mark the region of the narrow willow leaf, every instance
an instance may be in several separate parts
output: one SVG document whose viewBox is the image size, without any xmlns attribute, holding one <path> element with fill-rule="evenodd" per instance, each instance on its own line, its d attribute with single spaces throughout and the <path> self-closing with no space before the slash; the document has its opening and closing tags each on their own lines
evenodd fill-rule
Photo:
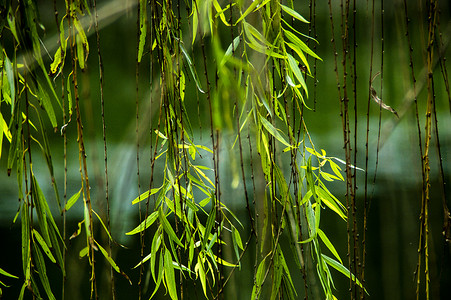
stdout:
<svg viewBox="0 0 451 300">
<path fill-rule="evenodd" d="M 180 264 L 174 261 L 172 261 L 172 266 L 173 264 L 174 269 L 188 272 L 189 273 L 195 273 L 192 271 L 184 265 L 182 264 Z"/>
<path fill-rule="evenodd" d="M 140 266 L 146 262 L 150 259 L 151 259 L 152 256 L 150 252 L 148 255 L 143 258 L 140 262 L 133 267 L 133 269 L 135 269 Z"/>
<path fill-rule="evenodd" d="M 279 141 L 286 146 L 290 147 L 290 145 L 282 136 L 274 126 L 267 120 L 263 116 L 259 115 L 261 123 L 269 133 L 273 136 Z"/>
<path fill-rule="evenodd" d="M 321 183 L 320 186 L 317 186 L 316 191 L 319 197 L 321 197 L 322 202 L 327 205 L 330 209 L 337 213 L 340 217 L 346 220 L 346 212 L 347 210 L 345 206 L 335 197 L 328 191 L 324 184 Z"/>
<path fill-rule="evenodd" d="M 330 158 L 335 160 L 343 164 L 344 165 L 346 165 L 346 162 L 341 159 L 340 159 L 336 157 L 330 157 Z M 352 168 L 365 172 L 365 170 L 361 168 L 355 166 L 351 164 L 349 165 L 351 169 Z"/>
<path fill-rule="evenodd" d="M 289 64 L 291 70 L 298 81 L 303 88 L 308 98 L 308 90 L 304 79 L 301 71 L 296 60 L 295 60 L 291 54 L 287 53 L 288 64 Z"/>
<path fill-rule="evenodd" d="M 284 30 L 284 33 L 289 40 L 296 45 L 299 49 L 300 50 L 317 59 L 322 61 L 322 59 L 316 54 L 299 38 L 294 34 L 291 32 L 287 30 Z"/>
<path fill-rule="evenodd" d="M 15 88 L 15 84 L 13 67 L 6 53 L 4 53 L 4 67 L 6 74 L 7 79 L 9 86 L 11 102 L 11 113 L 12 115 L 14 111 L 15 101 L 15 94 L 16 96 Z"/>
<path fill-rule="evenodd" d="M 194 80 L 198 89 L 201 93 L 205 93 L 202 88 L 201 84 L 196 71 L 194 64 L 191 59 L 188 53 L 184 47 L 182 42 L 180 41 L 179 40 L 179 45 L 181 50 L 185 57 Z"/>
<path fill-rule="evenodd" d="M 90 215 L 91 215 L 85 200 L 84 205 L 84 222 L 86 233 L 88 238 L 91 238 L 92 236 L 92 229 L 90 225 L 90 221 L 91 219 Z"/>
<path fill-rule="evenodd" d="M 297 296 L 296 290 L 295 290 L 293 282 L 291 276 L 290 271 L 286 263 L 286 261 L 284 257 L 282 249 L 281 250 L 279 246 L 278 248 L 278 253 L 281 266 L 282 265 L 284 272 L 284 278 L 286 278 L 285 281 L 288 281 L 289 285 L 287 283 L 287 287 L 290 287 L 285 290 L 291 291 L 290 292 L 292 296 L 290 299 L 297 299 L 293 296 Z"/>
<path fill-rule="evenodd" d="M 143 231 L 152 225 L 158 217 L 158 211 L 155 211 L 147 217 L 144 221 L 131 231 L 127 232 L 126 235 L 132 235 Z"/>
<path fill-rule="evenodd" d="M 72 196 L 71 197 L 67 202 L 65 207 L 64 211 L 68 211 L 76 202 L 79 199 L 82 189 L 81 187 L 80 190 Z"/>
<path fill-rule="evenodd" d="M 280 4 L 281 8 L 288 14 L 294 18 L 304 23 L 311 23 L 308 21 L 297 12 L 289 7 L 282 4 Z"/>
<path fill-rule="evenodd" d="M 21 212 L 21 236 L 22 244 L 21 242 L 22 248 L 22 260 L 23 274 L 27 274 L 27 269 L 29 269 L 31 262 L 31 258 L 29 250 L 30 250 L 30 243 L 31 239 L 30 237 L 31 233 L 30 232 L 30 222 L 28 213 L 27 209 L 28 207 L 26 203 L 22 203 Z M 28 278 L 26 275 L 26 279 Z"/>
<path fill-rule="evenodd" d="M 200 175 L 210 183 L 213 188 L 215 186 L 208 176 L 206 176 L 204 172 L 201 170 L 203 166 L 197 165 L 196 165 L 191 166 L 195 169 L 196 173 L 198 173 Z"/>
<path fill-rule="evenodd" d="M 87 255 L 88 255 L 89 251 L 89 247 L 88 246 L 86 247 L 81 250 L 80 249 L 79 256 L 81 258 L 82 258 Z"/>
<path fill-rule="evenodd" d="M 164 231 L 168 234 L 168 236 L 172 241 L 176 242 L 179 246 L 184 247 L 183 245 L 175 233 L 173 229 L 167 219 L 161 207 L 160 208 L 158 211 L 159 213 L 159 219 L 163 226 Z"/>
<path fill-rule="evenodd" d="M 340 178 L 336 176 L 326 172 L 321 171 L 320 174 L 325 180 L 331 182 L 335 180 L 340 180 Z"/>
<path fill-rule="evenodd" d="M 343 263 L 338 253 L 335 248 L 326 235 L 321 229 L 318 229 L 318 234 L 321 239 L 326 246 L 336 258 L 341 264 Z"/>
<path fill-rule="evenodd" d="M 83 63 L 83 67 L 89 53 L 89 44 L 87 38 L 87 37 L 81 24 L 77 18 L 73 18 L 74 25 L 77 30 L 78 33 L 77 38 L 77 51 L 79 50 L 78 47 L 79 43 L 83 48 L 83 56 L 79 58 L 79 63 L 82 63 Z M 80 65 L 80 68 L 84 69 L 81 65 L 81 64 Z M 79 36 L 79 41 L 78 39 Z"/>
<path fill-rule="evenodd" d="M 199 256 L 198 259 L 197 263 L 195 266 L 195 271 L 201 282 L 202 288 L 205 296 L 208 300 L 207 291 L 206 293 L 207 286 L 206 277 L 206 273 L 204 269 L 204 267 L 201 261 L 201 256 Z"/>
<path fill-rule="evenodd" d="M 132 201 L 132 205 L 133 205 L 140 202 L 140 201 L 147 200 L 149 196 L 153 195 L 159 191 L 163 186 L 162 184 L 162 186 L 158 188 L 154 188 L 149 191 L 149 190 L 143 193 L 136 198 Z"/>
<path fill-rule="evenodd" d="M 49 280 L 47 276 L 45 263 L 42 254 L 39 249 L 35 244 L 34 247 L 34 260 L 38 274 L 39 274 L 40 280 L 45 292 L 50 300 L 55 299 L 56 299 L 51 290 L 50 284 Z"/>
<path fill-rule="evenodd" d="M 265 38 L 255 27 L 250 24 L 246 22 L 243 22 L 246 35 L 251 42 L 251 44 L 257 45 L 265 47 L 266 46 L 270 46 L 268 42 Z"/>
<path fill-rule="evenodd" d="M 34 202 L 36 209 L 36 213 L 38 217 L 38 222 L 42 232 L 42 235 L 46 243 L 51 247 L 51 243 L 49 235 L 48 223 L 47 220 L 48 216 L 46 212 L 46 208 L 47 202 L 43 194 L 33 173 L 32 174 L 33 192 L 35 196 L 34 198 Z M 48 217 L 51 217 L 51 213 L 50 216 Z"/>
<path fill-rule="evenodd" d="M 33 227 L 33 235 L 37 241 L 40 245 L 43 250 L 46 254 L 49 259 L 54 263 L 56 263 L 56 261 L 48 246 L 38 231 L 36 231 Z"/>
<path fill-rule="evenodd" d="M 150 257 L 151 261 L 150 263 L 150 267 L 153 279 L 156 281 L 155 268 L 157 253 L 160 247 L 161 243 L 161 227 L 160 227 L 155 234 L 152 240 Z M 159 270 L 159 272 L 162 272 L 162 270 Z"/>
<path fill-rule="evenodd" d="M 100 250 L 103 255 L 107 260 L 115 271 L 123 276 L 129 281 L 130 285 L 132 285 L 132 283 L 128 276 L 121 270 L 120 269 L 112 258 L 104 248 L 96 241 L 95 242 L 97 246 Z"/>
<path fill-rule="evenodd" d="M 193 38 L 192 40 L 192 44 L 194 44 L 197 35 L 198 29 L 198 14 L 199 14 L 198 10 L 197 5 L 193 5 L 192 7 L 193 23 L 193 30 L 192 34 Z"/>
<path fill-rule="evenodd" d="M 225 52 L 220 64 L 220 68 L 222 68 L 228 60 L 231 56 L 232 57 L 233 52 L 236 50 L 240 42 L 241 38 L 240 36 L 236 36 Z"/>
<path fill-rule="evenodd" d="M 164 272 L 166 285 L 168 289 L 169 294 L 172 300 L 177 299 L 178 299 L 176 286 L 176 282 L 175 277 L 173 264 L 172 257 L 169 250 L 168 252 L 167 248 L 164 252 Z"/>
<path fill-rule="evenodd" d="M 241 250 L 245 250 L 244 249 L 240 235 L 239 231 L 233 226 L 232 229 L 233 237 L 236 243 Z"/>
<path fill-rule="evenodd" d="M 243 250 L 241 238 L 238 231 L 237 230 L 233 225 L 232 227 L 232 237 L 233 247 L 236 259 L 237 259 L 238 263 L 239 270 L 241 270 L 241 263 L 240 258 L 239 249 Z"/>
<path fill-rule="evenodd" d="M 216 261 L 218 263 L 228 267 L 236 267 L 237 265 L 238 264 L 234 264 L 226 261 L 221 258 L 220 258 L 213 254 L 214 261 Z"/>
<path fill-rule="evenodd" d="M 56 132 L 57 125 L 57 122 L 55 113 L 49 96 L 42 86 L 39 82 L 37 82 L 38 86 L 38 99 L 45 110 L 50 121 L 52 125 Z"/>
<path fill-rule="evenodd" d="M 231 5 L 227 5 L 223 10 L 217 0 L 213 0 L 213 4 L 217 13 L 219 16 L 221 20 L 226 26 L 230 26 L 230 25 L 227 21 L 224 13 L 230 6 Z"/>
<path fill-rule="evenodd" d="M 72 72 L 67 78 L 66 88 L 67 92 L 68 105 L 69 117 L 69 118 L 72 116 L 73 110 L 72 91 L 71 86 L 72 86 L 71 81 L 71 76 L 73 76 Z"/>
<path fill-rule="evenodd" d="M 276 252 L 273 258 L 273 273 L 272 284 L 270 300 L 275 300 L 278 295 L 279 295 L 280 287 L 282 281 L 283 271 L 283 266 L 281 266 L 280 261 L 280 256 L 279 250 L 278 252 L 279 247 L 277 247 Z"/>
<path fill-rule="evenodd" d="M 147 7 L 146 5 L 147 1 L 145 0 L 139 0 L 139 6 L 140 10 L 139 12 L 140 16 L 139 21 L 139 38 L 138 55 L 137 60 L 138 58 L 138 63 L 140 63 L 143 55 L 147 32 Z"/>
<path fill-rule="evenodd" d="M 5 135 L 10 143 L 11 143 L 12 139 L 12 137 L 11 133 L 8 128 L 8 126 L 5 121 L 2 114 L 0 112 L 0 127 L 2 132 L 0 132 L 0 159 L 2 151 L 1 148 L 3 139 L 3 135 Z"/>
<path fill-rule="evenodd" d="M 163 264 L 164 258 L 163 260 L 163 255 L 160 255 L 159 259 L 158 278 L 156 282 L 155 283 L 155 288 L 151 296 L 150 295 L 150 299 L 152 299 L 154 295 L 155 295 L 158 290 L 163 278 L 164 274 L 164 268 Z"/>
<path fill-rule="evenodd" d="M 81 70 L 84 70 L 85 68 L 85 51 L 83 43 L 81 38 L 80 35 L 78 35 L 77 34 L 76 39 L 77 59 L 79 63 Z"/>
<path fill-rule="evenodd" d="M 340 180 L 344 181 L 344 179 L 340 171 L 341 171 L 341 168 L 335 163 L 331 160 L 329 158 L 329 164 L 332 170 L 336 176 L 340 178 Z"/>
<path fill-rule="evenodd" d="M 246 10 L 237 20 L 234 25 L 236 25 L 241 21 L 248 15 L 252 12 L 255 11 L 256 11 L 265 5 L 270 0 L 264 0 L 262 4 L 262 1 L 260 0 L 254 0 Z"/>
<path fill-rule="evenodd" d="M 204 234 L 203 232 L 202 246 L 203 250 L 205 248 L 211 231 L 215 223 L 216 217 L 216 211 L 214 201 L 214 195 L 212 194 L 211 196 L 212 204 L 210 212 L 207 219 Z"/>
<path fill-rule="evenodd" d="M 0 269 L 0 274 L 6 276 L 11 277 L 16 279 L 20 278 L 14 275 L 9 273 L 1 268 Z"/>
<path fill-rule="evenodd" d="M 286 45 L 290 47 L 292 50 L 296 52 L 296 53 L 299 57 L 307 70 L 307 73 L 310 74 L 311 74 L 310 67 L 309 65 L 306 57 L 302 51 L 292 43 L 286 42 Z"/>
<path fill-rule="evenodd" d="M 110 233 L 110 232 L 104 223 L 101 217 L 92 209 L 92 211 L 97 217 L 101 224 L 108 236 L 111 241 L 113 241 L 113 239 Z"/>
<path fill-rule="evenodd" d="M 265 272 L 266 271 L 265 264 L 266 259 L 270 253 L 260 262 L 260 263 L 257 269 L 257 270 L 251 296 L 251 299 L 259 299 L 260 297 L 261 290 L 263 283 Z"/>
<path fill-rule="evenodd" d="M 349 278 L 350 277 L 350 273 L 349 269 L 337 261 L 323 254 L 321 254 L 322 259 L 329 265 Z M 362 288 L 364 288 L 365 291 L 368 295 L 368 293 L 361 283 L 360 282 L 355 276 L 355 275 L 351 273 L 351 280 L 353 280 L 356 284 Z"/>
<path fill-rule="evenodd" d="M 12 6 L 10 6 L 8 12 L 7 18 L 8 22 L 8 24 L 13 35 L 16 40 L 17 43 L 20 44 L 20 41 L 17 32 L 16 26 L 16 22 L 14 14 L 12 10 Z"/>
</svg>

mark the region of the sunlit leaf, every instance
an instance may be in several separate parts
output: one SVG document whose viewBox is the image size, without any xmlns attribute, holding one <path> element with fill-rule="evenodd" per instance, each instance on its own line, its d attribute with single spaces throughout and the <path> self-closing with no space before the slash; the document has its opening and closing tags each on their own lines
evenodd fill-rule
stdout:
<svg viewBox="0 0 451 300">
<path fill-rule="evenodd" d="M 282 4 L 280 4 L 280 5 L 284 12 L 285 12 L 294 18 L 304 23 L 311 23 L 308 21 L 297 12 L 289 7 Z"/>
<path fill-rule="evenodd" d="M 139 9 L 140 7 L 139 14 L 139 37 L 138 54 L 137 58 L 139 64 L 141 61 L 142 57 L 146 40 L 147 30 L 147 1 L 145 0 L 139 0 Z"/>
<path fill-rule="evenodd" d="M 318 229 L 318 234 L 321 239 L 326 246 L 331 252 L 339 261 L 341 264 L 343 263 L 338 253 L 335 248 L 326 235 L 321 229 Z"/>
<path fill-rule="evenodd" d="M 354 274 L 350 273 L 350 272 L 348 268 L 347 268 L 343 265 L 337 261 L 323 254 L 321 254 L 322 259 L 324 259 L 328 265 L 329 265 L 343 274 L 347 277 L 350 278 L 350 274 L 351 274 L 351 280 L 353 280 L 356 284 L 362 288 L 364 288 L 362 284 L 360 282 L 355 276 Z M 369 293 L 364 289 L 367 294 Z"/>
<path fill-rule="evenodd" d="M 149 191 L 149 190 L 143 193 L 136 198 L 132 201 L 132 205 L 133 205 L 141 201 L 146 200 L 152 195 L 153 195 L 159 191 L 164 186 L 162 186 L 158 188 L 154 188 Z"/>
<path fill-rule="evenodd" d="M 183 245 L 175 233 L 167 219 L 162 209 L 160 208 L 158 211 L 159 215 L 159 219 L 162 224 L 165 231 L 168 235 L 168 236 L 172 241 L 176 242 L 179 246 L 184 247 Z"/>
<path fill-rule="evenodd" d="M 155 221 L 158 217 L 158 211 L 156 211 L 151 214 L 135 228 L 131 231 L 127 232 L 126 235 L 132 235 L 141 232 L 151 226 Z"/>
<path fill-rule="evenodd" d="M 166 285 L 168 289 L 171 299 L 178 299 L 176 287 L 176 283 L 173 264 L 172 257 L 169 251 L 165 249 L 164 254 L 164 272 Z"/>
<path fill-rule="evenodd" d="M 269 133 L 273 136 L 279 141 L 286 146 L 290 147 L 290 144 L 287 142 L 286 141 L 274 126 L 267 120 L 262 116 L 260 115 L 260 120 L 262 124 Z"/>
</svg>

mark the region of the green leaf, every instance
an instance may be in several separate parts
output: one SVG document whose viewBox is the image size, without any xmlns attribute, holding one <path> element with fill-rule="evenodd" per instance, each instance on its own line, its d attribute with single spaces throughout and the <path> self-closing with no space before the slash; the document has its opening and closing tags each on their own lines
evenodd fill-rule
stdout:
<svg viewBox="0 0 451 300">
<path fill-rule="evenodd" d="M 308 21 L 297 12 L 294 10 L 282 4 L 280 4 L 281 8 L 288 14 L 294 18 L 304 23 L 311 23 Z"/>
<path fill-rule="evenodd" d="M 195 266 L 195 271 L 198 276 L 200 279 L 203 291 L 206 298 L 208 299 L 207 293 L 206 290 L 207 286 L 206 277 L 206 273 L 204 269 L 203 263 L 201 261 L 202 257 L 200 254 L 198 257 L 198 260 Z"/>
<path fill-rule="evenodd" d="M 147 1 L 145 0 L 139 0 L 139 9 L 140 7 L 139 14 L 140 14 L 139 19 L 139 38 L 138 55 L 137 60 L 138 58 L 138 63 L 140 63 L 143 55 L 147 32 L 147 12 L 146 5 Z"/>
<path fill-rule="evenodd" d="M 168 289 L 170 298 L 173 299 L 178 299 L 177 293 L 175 276 L 174 272 L 174 268 L 173 264 L 172 257 L 169 250 L 165 249 L 164 254 L 164 272 L 166 285 Z"/>
<path fill-rule="evenodd" d="M 44 251 L 49 259 L 54 263 L 56 263 L 56 261 L 48 246 L 38 231 L 36 231 L 33 227 L 33 235 Z"/>
<path fill-rule="evenodd" d="M 233 53 L 237 48 L 240 42 L 241 38 L 239 35 L 238 36 L 234 38 L 234 39 L 225 52 L 220 64 L 220 68 L 222 68 L 228 60 L 231 56 L 232 58 Z"/>
<path fill-rule="evenodd" d="M 19 39 L 16 28 L 16 23 L 14 14 L 12 10 L 12 4 L 9 8 L 7 17 L 8 23 L 8 24 L 13 35 L 16 40 L 16 42 L 20 44 L 20 40 Z"/>
<path fill-rule="evenodd" d="M 343 263 L 338 253 L 335 248 L 326 235 L 322 230 L 318 228 L 318 234 L 321 239 L 326 246 L 331 252 L 339 261 L 341 264 Z"/>
<path fill-rule="evenodd" d="M 163 255 L 160 255 L 159 259 L 158 278 L 155 285 L 155 288 L 151 296 L 150 297 L 151 300 L 156 293 L 157 292 L 162 281 L 162 279 L 164 275 L 164 268 L 163 264 L 164 258 L 163 260 Z"/>
<path fill-rule="evenodd" d="M 131 231 L 127 232 L 126 235 L 132 235 L 143 231 L 152 225 L 158 217 L 158 211 L 155 211 L 151 214 L 135 228 Z"/>
<path fill-rule="evenodd" d="M 183 245 L 175 233 L 167 219 L 161 207 L 160 208 L 158 211 L 159 213 L 159 219 L 163 226 L 164 231 L 168 234 L 168 236 L 171 240 L 176 242 L 179 246 L 184 247 Z"/>
<path fill-rule="evenodd" d="M 63 50 L 62 52 L 62 47 L 59 47 L 55 53 L 53 61 L 50 66 L 50 70 L 51 74 L 56 74 L 58 69 L 62 64 L 63 62 L 62 57 Z"/>
<path fill-rule="evenodd" d="M 296 78 L 299 82 L 303 88 L 308 98 L 308 90 L 304 79 L 301 71 L 296 60 L 295 60 L 291 54 L 287 53 L 288 64 L 289 64 L 291 70 Z"/>
<path fill-rule="evenodd" d="M 236 25 L 241 21 L 248 15 L 252 12 L 255 11 L 256 11 L 265 5 L 270 0 L 266 0 L 261 3 L 263 1 L 259 0 L 254 0 L 246 10 L 238 19 L 235 23 L 234 25 Z"/>
<path fill-rule="evenodd" d="M 120 269 L 112 258 L 108 253 L 98 242 L 94 240 L 97 246 L 100 250 L 103 255 L 107 260 L 110 264 L 113 269 L 118 273 L 124 276 L 129 282 L 131 286 L 132 284 L 132 283 L 126 274 L 122 271 Z"/>
<path fill-rule="evenodd" d="M 275 300 L 276 298 L 279 294 L 280 289 L 280 285 L 282 281 L 283 269 L 283 267 L 280 262 L 280 254 L 279 247 L 277 247 L 276 252 L 273 258 L 273 273 L 272 284 L 270 300 Z"/>
<path fill-rule="evenodd" d="M 213 4 L 217 13 L 219 16 L 221 20 L 226 26 L 230 26 L 230 25 L 227 21 L 225 16 L 224 11 L 229 10 L 227 9 L 231 6 L 229 5 L 227 5 L 223 10 L 217 0 L 213 0 Z"/>
<path fill-rule="evenodd" d="M 77 51 L 80 67 L 82 69 L 84 69 L 84 64 L 86 60 L 89 53 L 89 44 L 87 38 L 87 37 L 82 26 L 77 18 L 73 18 L 74 25 L 78 33 L 77 38 Z"/>
<path fill-rule="evenodd" d="M 147 200 L 149 196 L 153 195 L 159 191 L 163 186 L 162 184 L 162 186 L 158 188 L 154 188 L 149 191 L 149 190 L 143 193 L 136 198 L 132 201 L 132 205 L 133 205 L 140 202 L 140 201 Z"/>
<path fill-rule="evenodd" d="M 336 198 L 328 191 L 324 184 L 320 183 L 320 186 L 317 186 L 316 191 L 318 195 L 321 199 L 323 203 L 340 216 L 340 217 L 346 221 L 347 216 L 346 215 L 347 208 Z"/>
<path fill-rule="evenodd" d="M 85 256 L 88 255 L 89 251 L 89 247 L 87 245 L 86 247 L 81 250 L 80 249 L 79 256 L 81 258 Z"/>
<path fill-rule="evenodd" d="M 346 276 L 346 277 L 350 278 L 350 274 L 351 274 L 351 278 L 356 284 L 362 288 L 364 288 L 365 291 L 368 295 L 368 293 L 361 283 L 360 282 L 355 276 L 355 275 L 350 272 L 346 267 L 337 261 L 323 254 L 321 254 L 322 259 L 329 265 Z"/>
<path fill-rule="evenodd" d="M 294 34 L 291 32 L 287 30 L 284 30 L 284 33 L 288 39 L 292 42 L 302 51 L 313 57 L 322 61 L 322 59 L 316 54 L 299 38 Z"/>
<path fill-rule="evenodd" d="M 0 269 L 0 274 L 6 276 L 18 279 L 19 277 L 16 276 L 9 273 L 1 268 Z"/>
<path fill-rule="evenodd" d="M 16 96 L 15 88 L 15 84 L 13 67 L 6 53 L 4 53 L 4 67 L 6 74 L 7 80 L 9 85 L 11 101 L 11 113 L 12 115 L 14 111 L 15 101 L 15 94 Z"/>
<path fill-rule="evenodd" d="M 161 234 L 161 227 L 160 227 L 155 234 L 152 240 L 150 257 L 151 261 L 150 266 L 153 279 L 156 281 L 155 270 L 156 259 L 158 250 L 161 244 L 161 239 L 162 241 Z M 163 270 L 159 270 L 158 273 L 163 272 Z M 158 277 L 162 275 L 158 274 Z"/>
<path fill-rule="evenodd" d="M 80 188 L 80 190 L 76 193 L 67 201 L 64 211 L 68 211 L 76 202 L 79 198 L 81 194 L 82 188 Z"/>
<path fill-rule="evenodd" d="M 214 200 L 214 196 L 212 193 L 211 197 L 212 201 L 211 209 L 206 222 L 205 231 L 203 232 L 202 247 L 204 249 L 206 245 L 212 229 L 215 223 L 216 217 L 216 212 Z"/>
<path fill-rule="evenodd" d="M 202 88 L 201 85 L 200 81 L 197 74 L 194 64 L 191 59 L 189 55 L 184 47 L 182 42 L 179 39 L 179 45 L 181 50 L 185 57 L 192 75 L 198 89 L 201 93 L 205 93 Z"/>
<path fill-rule="evenodd" d="M 255 280 L 252 291 L 251 298 L 252 299 L 259 299 L 260 297 L 261 290 L 263 283 L 265 273 L 266 269 L 265 266 L 265 262 L 266 258 L 272 253 L 268 253 L 268 255 L 260 262 L 255 276 Z"/>
<path fill-rule="evenodd" d="M 287 142 L 286 141 L 278 131 L 268 120 L 259 114 L 260 120 L 262 124 L 269 133 L 273 136 L 279 141 L 283 144 L 289 147 L 290 147 L 290 144 Z"/>
<path fill-rule="evenodd" d="M 38 247 L 34 243 L 34 260 L 38 274 L 45 291 L 47 295 L 50 300 L 55 299 L 56 299 L 51 290 L 50 284 L 49 280 L 47 276 L 45 263 L 41 252 Z"/>
<path fill-rule="evenodd" d="M 57 122 L 55 113 L 49 96 L 38 81 L 37 83 L 38 85 L 38 99 L 46 111 L 52 125 L 56 132 L 57 125 Z"/>
</svg>

